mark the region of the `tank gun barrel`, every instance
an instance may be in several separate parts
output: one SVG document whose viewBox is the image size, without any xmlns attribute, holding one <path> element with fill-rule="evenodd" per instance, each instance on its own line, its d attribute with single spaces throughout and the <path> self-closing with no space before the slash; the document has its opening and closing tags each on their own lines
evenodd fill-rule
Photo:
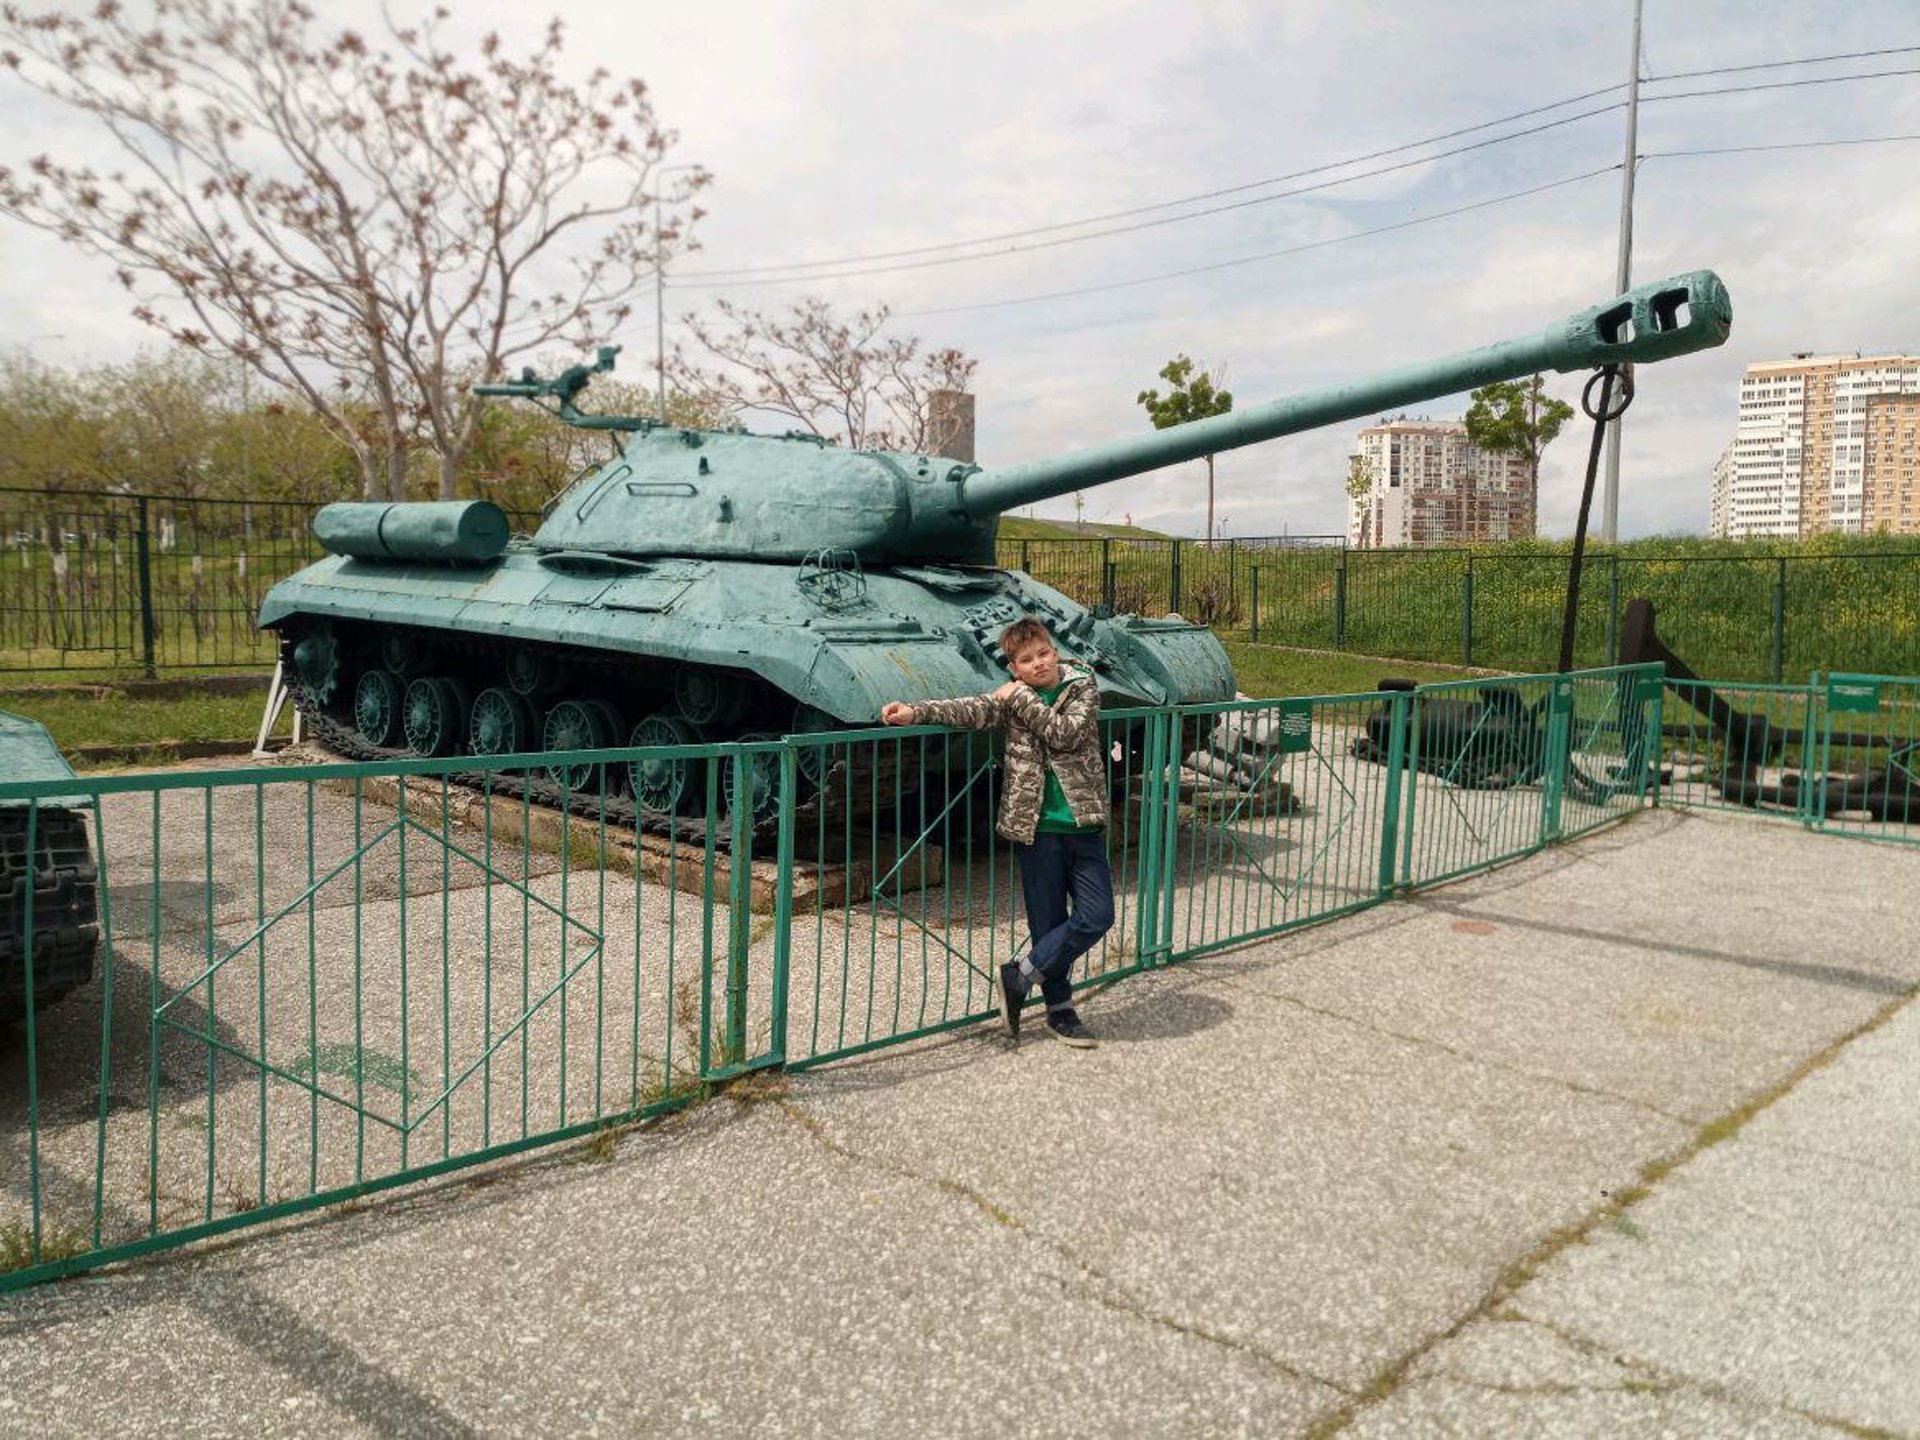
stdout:
<svg viewBox="0 0 1920 1440">
<path fill-rule="evenodd" d="M 1611 365 L 1651 362 L 1721 345 L 1730 333 L 1732 307 L 1724 285 L 1712 271 L 1701 270 L 1644 285 L 1529 336 L 1478 348 L 1445 359 L 1407 366 L 1348 385 L 1330 387 L 1037 462 L 970 474 L 961 483 L 958 508 L 967 519 L 980 521 L 1022 505 L 1240 447 L 1548 370 L 1565 373 Z"/>
</svg>

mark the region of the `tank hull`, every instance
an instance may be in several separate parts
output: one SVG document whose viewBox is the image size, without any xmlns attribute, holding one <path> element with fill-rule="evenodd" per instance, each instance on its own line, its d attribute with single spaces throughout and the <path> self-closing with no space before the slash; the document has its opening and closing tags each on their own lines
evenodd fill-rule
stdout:
<svg viewBox="0 0 1920 1440">
<path fill-rule="evenodd" d="M 97 903 L 98 872 L 89 847 L 86 802 L 78 797 L 50 796 L 33 803 L 0 801 L 0 1024 L 20 1020 L 27 1010 L 29 974 L 36 1011 L 58 1000 L 92 979 L 99 942 Z M 42 726 L 21 717 L 0 713 L 0 781 L 53 781 L 73 779 L 73 772 Z M 27 935 L 28 894 L 32 894 L 31 943 Z"/>
<path fill-rule="evenodd" d="M 480 565 L 399 564 L 330 556 L 277 585 L 267 596 L 259 622 L 294 639 L 323 622 L 344 637 L 378 638 L 398 631 L 449 645 L 446 657 L 422 656 L 423 666 L 462 670 L 469 685 L 491 679 L 485 667 L 519 650 L 564 666 L 569 659 L 620 667 L 621 675 L 577 681 L 583 693 L 611 683 L 642 694 L 609 696 L 623 714 L 647 703 L 646 690 L 667 691 L 682 670 L 750 678 L 762 712 L 738 717 L 738 728 L 789 733 L 795 706 L 804 705 L 846 726 L 873 723 L 883 703 L 974 694 L 1005 682 L 1008 673 L 996 639 L 1007 624 L 1026 615 L 1042 620 L 1063 654 L 1092 668 L 1108 705 L 1222 700 L 1233 696 L 1232 670 L 1222 647 L 1208 629 L 1179 618 L 1097 617 L 1059 592 L 1019 572 L 980 567 L 920 566 L 867 571 L 692 558 L 637 562 L 555 555 L 518 545 L 496 561 Z M 326 703 L 357 674 L 351 654 L 335 654 L 332 685 L 321 661 L 295 667 L 315 699 Z"/>
</svg>

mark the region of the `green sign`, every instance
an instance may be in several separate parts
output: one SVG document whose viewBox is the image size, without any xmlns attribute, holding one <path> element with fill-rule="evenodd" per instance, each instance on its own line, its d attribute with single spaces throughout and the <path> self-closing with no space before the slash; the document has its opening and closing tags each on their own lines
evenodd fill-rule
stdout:
<svg viewBox="0 0 1920 1440">
<path fill-rule="evenodd" d="M 1658 700 L 1665 683 L 1663 677 L 1655 675 L 1637 677 L 1633 697 L 1634 704 L 1643 706 L 1651 704 Z"/>
<path fill-rule="evenodd" d="M 1301 700 L 1287 700 L 1281 702 L 1278 718 L 1278 737 L 1277 750 L 1281 753 L 1301 753 L 1312 749 L 1312 707 L 1310 702 Z"/>
<path fill-rule="evenodd" d="M 1827 705 L 1830 712 L 1847 712 L 1874 713 L 1880 709 L 1883 681 L 1882 677 L 1855 674 L 1835 673 L 1829 676 L 1827 688 Z"/>
</svg>

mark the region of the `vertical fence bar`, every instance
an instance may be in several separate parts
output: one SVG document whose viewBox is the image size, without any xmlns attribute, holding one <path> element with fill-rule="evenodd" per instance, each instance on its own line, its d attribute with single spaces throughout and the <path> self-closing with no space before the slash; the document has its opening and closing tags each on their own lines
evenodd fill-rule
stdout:
<svg viewBox="0 0 1920 1440">
<path fill-rule="evenodd" d="M 141 616 L 141 653 L 144 672 L 149 679 L 156 675 L 156 630 L 151 571 L 148 497 L 136 495 L 136 550 L 137 578 Z"/>
<path fill-rule="evenodd" d="M 1549 694 L 1548 719 L 1545 742 L 1546 760 L 1541 778 L 1543 789 L 1539 837 L 1540 845 L 1551 844 L 1561 836 L 1561 815 L 1566 785 L 1567 772 L 1571 759 L 1574 683 L 1570 675 L 1560 674 L 1553 677 Z"/>
<path fill-rule="evenodd" d="M 1396 866 L 1399 855 L 1399 826 L 1411 822 L 1411 807 L 1403 821 L 1401 803 L 1403 785 L 1410 787 L 1412 776 L 1406 764 L 1412 695 L 1403 691 L 1393 693 L 1390 702 L 1390 736 L 1378 870 L 1378 884 L 1382 896 L 1390 894 L 1396 886 Z"/>
<path fill-rule="evenodd" d="M 1335 570 L 1334 599 L 1333 644 L 1335 650 L 1344 649 L 1347 618 L 1347 583 L 1348 571 L 1344 549 Z"/>
<path fill-rule="evenodd" d="M 1467 555 L 1462 577 L 1461 626 L 1461 666 L 1471 667 L 1473 663 L 1473 643 L 1474 589 L 1475 578 L 1473 556 L 1470 550 Z"/>
<path fill-rule="evenodd" d="M 40 1123 L 37 1002 L 34 985 L 36 944 L 35 915 L 37 849 L 40 802 L 35 800 L 28 803 L 24 839 L 25 880 L 22 890 L 23 899 L 21 924 L 27 1096 L 30 1206 L 29 1262 L 39 1264 L 42 1257 L 42 1217 L 40 1171 Z"/>
<path fill-rule="evenodd" d="M 1250 616 L 1250 640 L 1255 643 L 1259 642 L 1260 616 L 1259 566 L 1249 566 Z"/>
<path fill-rule="evenodd" d="M 1606 655 L 1605 663 L 1610 666 L 1618 663 L 1618 647 L 1621 612 L 1620 561 L 1617 553 L 1609 556 L 1609 578 Z"/>
<path fill-rule="evenodd" d="M 1171 543 L 1169 582 L 1169 614 L 1177 614 L 1180 609 L 1182 589 L 1182 552 L 1183 542 L 1177 539 Z"/>
<path fill-rule="evenodd" d="M 1783 682 L 1785 648 L 1786 593 L 1786 557 L 1776 557 L 1776 573 L 1771 589 L 1771 648 L 1770 679 L 1775 685 Z"/>
<path fill-rule="evenodd" d="M 788 1043 L 788 1000 L 790 979 L 795 827 L 798 779 L 798 755 L 790 742 L 780 752 L 780 810 L 777 835 L 774 941 L 770 1032 L 766 1064 L 779 1065 L 785 1062 Z M 831 752 L 823 749 L 815 753 L 823 779 L 831 766 Z M 816 908 L 824 909 L 824 902 L 816 900 Z"/>
<path fill-rule="evenodd" d="M 735 1066 L 746 1055 L 747 949 L 750 934 L 751 798 L 752 792 L 751 759 L 748 753 L 736 752 L 733 767 L 731 846 L 728 859 L 727 1012 L 723 1065 Z"/>
</svg>

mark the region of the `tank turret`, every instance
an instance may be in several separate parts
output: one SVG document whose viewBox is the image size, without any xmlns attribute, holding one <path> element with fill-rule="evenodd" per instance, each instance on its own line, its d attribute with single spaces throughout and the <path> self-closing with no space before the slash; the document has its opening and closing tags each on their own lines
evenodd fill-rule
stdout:
<svg viewBox="0 0 1920 1440">
<path fill-rule="evenodd" d="M 473 503 L 329 506 L 318 529 L 331 555 L 270 591 L 259 623 L 279 630 L 294 695 L 317 732 L 353 755 L 490 753 L 723 739 L 871 722 L 882 702 L 973 693 L 1005 679 L 996 637 L 1014 618 L 1039 618 L 1064 653 L 1092 667 L 1111 703 L 1159 703 L 1229 699 L 1235 687 L 1223 647 L 1207 628 L 1180 619 L 1094 614 L 1052 588 L 993 564 L 998 516 L 1012 508 L 1205 456 L 1530 374 L 1655 361 L 1723 343 L 1731 325 L 1729 297 L 1712 272 L 1699 271 L 1640 288 L 1526 337 L 1034 463 L 990 469 L 931 455 L 847 450 L 812 437 L 679 428 L 648 417 L 589 414 L 575 403 L 594 375 L 613 368 L 615 348 L 548 381 L 530 373 L 476 391 L 538 402 L 571 425 L 610 433 L 613 455 L 558 496 L 535 534 L 504 541 L 500 513 Z M 681 806 L 688 777 L 637 772 L 630 778 L 639 811 Z"/>
</svg>

